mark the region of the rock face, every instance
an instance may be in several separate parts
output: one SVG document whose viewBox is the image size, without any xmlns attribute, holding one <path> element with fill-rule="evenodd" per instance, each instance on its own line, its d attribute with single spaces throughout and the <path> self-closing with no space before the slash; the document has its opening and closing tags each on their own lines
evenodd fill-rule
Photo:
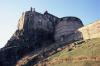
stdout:
<svg viewBox="0 0 100 66">
<path fill-rule="evenodd" d="M 17 61 L 23 57 L 25 55 L 33 51 L 35 52 L 36 51 L 41 48 L 43 48 L 57 42 L 63 41 L 64 39 L 64 41 L 69 40 L 65 38 L 67 37 L 71 34 L 78 29 L 83 26 L 83 25 L 80 19 L 79 19 L 75 17 L 69 17 L 59 18 L 47 12 L 47 11 L 43 14 L 37 12 L 31 8 L 31 10 L 30 11 L 26 11 L 26 12 L 22 14 L 21 18 L 19 20 L 18 24 L 18 28 L 11 38 L 10 39 L 5 46 L 5 47 L 0 50 L 0 66 L 15 66 Z M 71 41 L 73 41 L 72 39 Z"/>
</svg>

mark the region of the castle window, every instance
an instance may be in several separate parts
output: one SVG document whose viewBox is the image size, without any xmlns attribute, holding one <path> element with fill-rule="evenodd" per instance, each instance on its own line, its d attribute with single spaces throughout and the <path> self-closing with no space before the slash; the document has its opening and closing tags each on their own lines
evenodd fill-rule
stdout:
<svg viewBox="0 0 100 66">
<path fill-rule="evenodd" d="M 52 30 L 53 28 L 53 27 L 51 22 L 47 22 L 47 29 L 48 29 Z"/>
<path fill-rule="evenodd" d="M 32 14 L 29 16 L 34 16 Z"/>
<path fill-rule="evenodd" d="M 62 21 L 64 19 L 62 18 L 59 20 Z"/>
<path fill-rule="evenodd" d="M 47 28 L 50 29 L 49 25 L 49 21 L 47 24 Z"/>
<path fill-rule="evenodd" d="M 64 41 L 64 35 L 62 35 L 60 39 L 60 41 Z"/>
<path fill-rule="evenodd" d="M 41 18 L 38 22 L 39 25 L 42 25 L 42 21 Z"/>
</svg>

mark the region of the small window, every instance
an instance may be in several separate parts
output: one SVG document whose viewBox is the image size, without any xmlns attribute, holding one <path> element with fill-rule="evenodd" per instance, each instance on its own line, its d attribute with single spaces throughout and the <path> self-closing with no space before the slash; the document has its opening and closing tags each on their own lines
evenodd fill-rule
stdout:
<svg viewBox="0 0 100 66">
<path fill-rule="evenodd" d="M 50 29 L 50 24 L 51 23 L 47 22 L 47 28 Z"/>
<path fill-rule="evenodd" d="M 32 17 L 34 15 L 31 14 L 30 16 Z"/>
<path fill-rule="evenodd" d="M 38 23 L 40 25 L 42 25 L 42 20 L 39 20 Z"/>
<path fill-rule="evenodd" d="M 60 41 L 64 41 L 64 35 L 62 35 L 60 39 Z"/>
<path fill-rule="evenodd" d="M 62 18 L 59 20 L 62 21 L 64 19 Z"/>
</svg>

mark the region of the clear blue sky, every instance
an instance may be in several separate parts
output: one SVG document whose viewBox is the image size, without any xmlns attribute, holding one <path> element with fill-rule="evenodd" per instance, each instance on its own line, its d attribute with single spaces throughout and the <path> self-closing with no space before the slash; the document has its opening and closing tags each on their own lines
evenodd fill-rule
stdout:
<svg viewBox="0 0 100 66">
<path fill-rule="evenodd" d="M 85 25 L 86 25 L 93 22 L 94 21 L 100 19 L 100 0 L 1 0 L 0 3 L 0 47 L 3 47 L 5 45 L 7 41 L 12 35 L 17 28 L 17 24 L 18 20 L 21 15 L 23 11 L 29 10 L 31 6 L 34 8 L 36 8 L 36 11 L 43 13 L 46 10 L 52 14 L 53 14 L 59 17 L 70 16 L 74 16 L 78 17 L 82 20 Z"/>
</svg>

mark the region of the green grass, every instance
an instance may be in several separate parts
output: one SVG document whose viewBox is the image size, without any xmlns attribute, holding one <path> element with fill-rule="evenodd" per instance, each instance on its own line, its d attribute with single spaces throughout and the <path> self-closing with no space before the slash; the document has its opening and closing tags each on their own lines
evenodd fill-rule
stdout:
<svg viewBox="0 0 100 66">
<path fill-rule="evenodd" d="M 84 40 L 86 41 L 81 44 L 80 44 L 76 46 L 79 46 L 74 49 L 70 51 L 68 51 L 65 49 L 49 57 L 48 58 L 49 61 L 51 61 L 56 58 L 61 58 L 68 57 L 72 57 L 85 56 L 89 56 L 87 57 L 92 56 L 100 56 L 100 38 L 97 38 L 89 40 Z M 93 61 L 89 62 L 88 61 L 86 62 L 82 62 L 76 63 L 74 62 L 70 63 L 66 63 L 56 64 L 55 66 L 100 66 L 100 63 L 100 62 L 91 62 Z M 91 65 L 89 65 L 89 64 L 90 64 Z M 99 65 L 98 65 L 98 64 L 99 64 Z"/>
<path fill-rule="evenodd" d="M 100 66 L 100 62 L 91 62 L 93 61 L 89 62 L 85 61 L 86 62 L 71 62 L 69 63 L 65 62 L 67 63 L 62 63 L 54 65 L 55 66 Z"/>
</svg>

